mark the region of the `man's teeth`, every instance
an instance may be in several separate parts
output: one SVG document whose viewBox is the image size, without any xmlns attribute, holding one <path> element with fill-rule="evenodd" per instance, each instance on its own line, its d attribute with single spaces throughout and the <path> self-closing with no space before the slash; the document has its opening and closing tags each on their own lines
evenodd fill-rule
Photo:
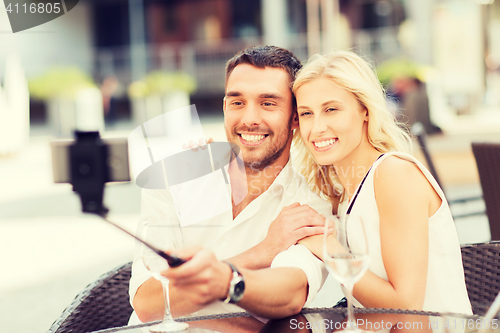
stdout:
<svg viewBox="0 0 500 333">
<path fill-rule="evenodd" d="M 252 142 L 256 142 L 261 140 L 266 136 L 264 135 L 251 135 L 241 134 L 241 137 L 246 141 Z"/>
<path fill-rule="evenodd" d="M 314 142 L 314 145 L 318 148 L 322 148 L 333 144 L 337 139 L 332 139 L 328 140 L 319 142 Z"/>
</svg>

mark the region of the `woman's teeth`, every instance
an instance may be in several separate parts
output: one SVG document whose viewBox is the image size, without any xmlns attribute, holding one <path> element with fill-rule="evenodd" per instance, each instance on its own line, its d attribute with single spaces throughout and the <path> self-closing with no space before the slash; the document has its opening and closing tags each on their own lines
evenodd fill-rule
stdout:
<svg viewBox="0 0 500 333">
<path fill-rule="evenodd" d="M 252 142 L 256 142 L 261 140 L 266 136 L 264 135 L 251 135 L 241 134 L 241 137 L 246 141 Z"/>
<path fill-rule="evenodd" d="M 332 139 L 328 140 L 319 142 L 314 142 L 315 147 L 320 148 L 326 147 L 332 145 L 335 141 L 336 143 L 337 139 Z"/>
</svg>

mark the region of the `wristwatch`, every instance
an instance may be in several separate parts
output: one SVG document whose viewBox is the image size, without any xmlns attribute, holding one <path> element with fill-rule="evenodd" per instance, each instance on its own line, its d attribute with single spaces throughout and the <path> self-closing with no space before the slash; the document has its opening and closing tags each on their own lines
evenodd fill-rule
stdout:
<svg viewBox="0 0 500 333">
<path fill-rule="evenodd" d="M 232 277 L 230 283 L 227 297 L 222 301 L 225 303 L 236 303 L 240 301 L 243 297 L 245 286 L 245 280 L 242 274 L 237 270 L 235 266 L 230 263 L 226 261 L 224 262 L 229 265 L 232 271 Z"/>
</svg>

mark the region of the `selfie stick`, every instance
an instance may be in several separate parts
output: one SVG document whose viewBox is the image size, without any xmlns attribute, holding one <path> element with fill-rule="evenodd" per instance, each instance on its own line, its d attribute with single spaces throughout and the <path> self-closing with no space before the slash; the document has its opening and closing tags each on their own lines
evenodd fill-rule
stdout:
<svg viewBox="0 0 500 333">
<path fill-rule="evenodd" d="M 173 255 L 170 255 L 160 250 L 106 218 L 109 209 L 103 205 L 104 184 L 111 180 L 108 162 L 108 146 L 102 141 L 98 132 L 87 132 L 75 131 L 76 138 L 75 143 L 70 146 L 70 169 L 71 183 L 75 192 L 80 196 L 83 212 L 95 214 L 145 245 L 167 261 L 170 267 L 177 267 L 184 263 L 185 261 Z"/>
<path fill-rule="evenodd" d="M 176 256 L 172 255 L 170 255 L 158 249 L 137 236 L 131 233 L 117 224 L 111 221 L 104 216 L 101 216 L 105 221 L 111 224 L 126 233 L 152 250 L 167 261 L 170 267 L 177 267 L 183 264 L 185 261 Z"/>
</svg>

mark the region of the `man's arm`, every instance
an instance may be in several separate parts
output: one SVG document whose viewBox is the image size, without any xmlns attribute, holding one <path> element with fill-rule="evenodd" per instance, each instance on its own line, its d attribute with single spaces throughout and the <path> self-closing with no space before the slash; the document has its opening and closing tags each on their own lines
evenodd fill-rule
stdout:
<svg viewBox="0 0 500 333">
<path fill-rule="evenodd" d="M 283 209 L 278 217 L 272 224 L 264 241 L 243 253 L 228 260 L 240 268 L 255 269 L 269 267 L 275 256 L 280 252 L 285 250 L 298 240 L 312 234 L 323 233 L 324 218 L 309 206 L 296 203 Z M 138 317 L 143 322 L 161 319 L 163 315 L 164 303 L 161 283 L 152 277 L 142 263 L 140 255 L 137 250 L 133 268 L 133 275 L 131 283 L 131 302 Z M 166 216 L 170 212 L 175 211 L 167 192 L 153 191 L 143 191 L 143 200 L 142 204 L 143 218 L 151 217 L 175 219 L 177 216 Z M 186 315 L 199 310 L 205 306 L 191 301 L 171 283 L 170 288 L 170 297 L 171 311 L 174 317 Z M 177 229 L 173 228 L 172 239 L 165 240 L 165 244 L 170 244 L 171 248 L 178 248 L 182 245 L 175 233 Z"/>
<path fill-rule="evenodd" d="M 297 268 L 287 267 L 269 268 L 255 271 L 242 269 L 242 273 L 246 279 L 245 295 L 238 305 L 252 313 L 268 318 L 281 318 L 296 314 L 300 312 L 307 299 L 307 278 L 303 271 Z"/>
<path fill-rule="evenodd" d="M 259 269 L 269 267 L 277 254 L 285 250 L 302 238 L 312 235 L 323 233 L 324 217 L 308 206 L 295 203 L 283 209 L 279 216 L 272 224 L 265 240 L 247 251 L 228 260 L 241 269 Z M 201 309 L 212 301 L 211 293 L 203 288 L 217 288 L 217 285 L 200 285 L 197 280 L 190 291 L 185 287 L 178 291 L 176 283 L 170 283 L 170 295 L 171 311 L 174 317 L 186 315 Z M 151 277 L 139 287 L 132 303 L 138 317 L 143 322 L 161 319 L 163 315 L 164 302 L 161 283 L 155 279 Z M 290 313 L 285 308 L 291 305 L 300 307 L 304 305 L 305 299 L 295 304 L 281 304 L 278 298 L 276 303 L 259 303 L 257 307 L 252 308 L 253 301 L 249 301 L 249 309 L 258 313 L 262 312 L 275 311 L 278 316 L 284 313 Z M 222 267 L 208 267 L 205 275 L 216 280 L 220 280 L 220 276 L 225 276 L 229 279 L 228 269 L 227 265 L 223 263 Z M 266 281 L 275 281 L 280 285 L 281 274 L 271 272 L 262 277 Z M 184 257 L 192 257 L 199 249 L 195 249 L 184 253 Z M 295 290 L 296 286 L 290 285 L 283 285 L 284 290 Z M 228 280 L 222 285 L 226 288 L 229 284 Z M 186 293 L 196 296 L 186 298 Z M 203 299 L 203 295 L 207 295 L 209 300 Z M 258 274 L 255 278 L 258 280 L 262 278 Z M 270 291 L 264 289 L 264 296 Z M 307 297 L 307 278 L 305 292 Z M 290 279 L 295 280 L 295 276 L 291 275 Z M 299 268 L 298 272 L 304 274 Z"/>
<path fill-rule="evenodd" d="M 308 287 L 306 275 L 301 269 L 282 267 L 270 269 L 253 270 L 238 268 L 245 278 L 245 290 L 243 298 L 237 305 L 257 315 L 269 318 L 280 318 L 299 313 L 307 298 Z M 178 253 L 181 258 L 189 259 L 186 263 L 178 267 L 166 270 L 162 274 L 170 280 L 170 284 L 192 304 L 203 307 L 215 301 L 221 300 L 227 297 L 232 271 L 226 263 L 218 261 L 215 256 L 210 250 L 202 249 L 187 249 Z"/>
<path fill-rule="evenodd" d="M 129 289 L 131 303 L 139 319 L 143 322 L 147 322 L 162 319 L 164 310 L 163 293 L 161 283 L 155 279 L 143 264 L 141 256 L 141 245 L 137 245 L 134 251 L 134 262 L 132 268 L 132 276 Z M 164 219 L 170 223 L 178 223 L 178 221 L 172 199 L 168 191 L 153 190 L 142 190 L 141 216 L 141 220 L 150 219 Z M 177 293 L 175 287 L 170 286 L 169 290 L 170 296 L 171 312 L 175 317 L 191 313 L 199 310 L 199 307 L 189 302 Z M 172 248 L 177 248 L 182 246 L 180 228 L 173 227 L 169 239 L 165 239 L 165 244 Z"/>
<path fill-rule="evenodd" d="M 282 252 L 298 242 L 299 240 L 310 236 L 323 234 L 324 230 L 324 217 L 314 209 L 307 205 L 302 205 L 297 202 L 283 208 L 283 209 L 275 220 L 270 225 L 266 238 L 260 243 L 240 254 L 229 259 L 230 262 L 239 267 L 249 269 L 261 269 L 270 267 L 271 263 L 278 253 Z M 323 205 L 328 207 L 328 211 L 332 212 L 330 205 Z"/>
</svg>

